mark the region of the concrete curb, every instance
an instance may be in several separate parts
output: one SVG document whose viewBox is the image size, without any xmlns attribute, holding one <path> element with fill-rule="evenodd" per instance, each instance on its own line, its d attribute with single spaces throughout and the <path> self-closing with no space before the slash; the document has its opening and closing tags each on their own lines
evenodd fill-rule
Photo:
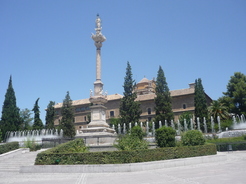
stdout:
<svg viewBox="0 0 246 184">
<path fill-rule="evenodd" d="M 205 163 L 217 162 L 222 161 L 226 161 L 227 159 L 226 155 L 211 155 L 209 156 L 194 157 L 178 159 L 168 160 L 149 162 L 136 163 L 124 164 L 112 164 L 90 165 L 42 165 L 26 166 L 22 166 L 20 169 L 20 173 L 97 173 L 124 172 L 131 172 L 142 171 L 158 169 L 176 167 L 194 165 Z"/>
</svg>

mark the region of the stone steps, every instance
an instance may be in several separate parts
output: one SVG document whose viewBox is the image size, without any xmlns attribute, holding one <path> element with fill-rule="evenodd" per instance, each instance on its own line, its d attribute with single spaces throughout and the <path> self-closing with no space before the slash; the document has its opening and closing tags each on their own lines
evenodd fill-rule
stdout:
<svg viewBox="0 0 246 184">
<path fill-rule="evenodd" d="M 25 151 L 21 151 L 21 150 L 17 153 L 10 153 L 5 155 L 1 157 L 0 164 L 0 172 L 19 172 L 21 166 L 30 166 L 34 165 L 35 160 L 36 156 L 40 151 L 33 152 Z"/>
</svg>

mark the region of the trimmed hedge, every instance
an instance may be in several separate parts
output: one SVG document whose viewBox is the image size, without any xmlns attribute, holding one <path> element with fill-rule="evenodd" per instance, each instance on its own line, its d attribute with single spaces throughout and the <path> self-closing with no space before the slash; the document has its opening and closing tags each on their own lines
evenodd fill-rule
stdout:
<svg viewBox="0 0 246 184">
<path fill-rule="evenodd" d="M 125 151 L 101 152 L 76 153 L 69 153 L 71 154 L 65 153 L 51 153 L 47 151 L 42 152 L 38 154 L 36 158 L 35 165 L 51 165 L 56 164 L 63 165 L 86 164 L 115 164 L 130 163 L 143 162 L 163 160 L 181 158 L 192 157 L 199 156 L 212 155 L 216 154 L 216 147 L 213 143 L 200 146 L 174 147 L 170 147 L 153 149 Z"/>
<path fill-rule="evenodd" d="M 232 151 L 242 150 L 246 150 L 246 141 L 244 142 L 235 142 L 219 143 L 215 143 L 218 151 L 229 151 L 228 146 L 231 145 L 232 147 Z"/>
<path fill-rule="evenodd" d="M 1 154 L 14 150 L 19 149 L 19 143 L 17 142 L 12 142 L 8 143 L 5 144 L 1 145 L 0 146 L 0 154 Z"/>
</svg>

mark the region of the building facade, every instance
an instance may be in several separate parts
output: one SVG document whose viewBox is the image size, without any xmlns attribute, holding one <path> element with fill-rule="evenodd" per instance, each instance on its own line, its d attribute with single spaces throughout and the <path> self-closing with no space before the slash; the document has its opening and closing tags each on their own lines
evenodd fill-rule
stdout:
<svg viewBox="0 0 246 184">
<path fill-rule="evenodd" d="M 136 101 L 139 101 L 141 105 L 140 107 L 142 111 L 141 118 L 140 116 L 140 121 L 144 122 L 153 120 L 155 116 L 155 104 L 154 100 L 155 96 L 155 80 L 148 80 L 147 78 L 143 78 L 136 86 L 135 91 L 137 93 L 137 97 Z M 195 107 L 194 104 L 195 88 L 195 84 L 191 83 L 188 88 L 184 89 L 174 90 L 170 91 L 172 99 L 172 109 L 174 113 L 175 119 L 176 121 L 182 113 L 186 112 L 190 112 L 194 114 Z M 77 131 L 78 130 L 83 127 L 86 127 L 90 121 L 90 108 L 91 104 L 88 97 L 88 99 L 76 100 L 71 103 L 74 107 L 74 116 L 75 114 L 74 123 Z M 106 113 L 106 120 L 109 124 L 111 118 L 119 118 L 119 113 L 120 101 L 123 96 L 119 94 L 114 94 L 112 95 L 107 95 L 108 102 L 104 105 L 107 108 Z M 54 106 L 56 112 L 55 125 L 58 126 L 62 118 L 61 113 L 62 103 L 59 103 Z M 212 100 L 206 93 L 207 104 L 210 105 Z"/>
</svg>

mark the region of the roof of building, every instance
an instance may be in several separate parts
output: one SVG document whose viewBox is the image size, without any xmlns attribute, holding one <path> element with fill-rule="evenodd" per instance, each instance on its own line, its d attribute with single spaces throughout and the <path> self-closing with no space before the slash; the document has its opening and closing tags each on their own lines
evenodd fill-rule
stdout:
<svg viewBox="0 0 246 184">
<path fill-rule="evenodd" d="M 139 83 L 148 83 L 150 81 L 148 79 L 144 77 Z"/>
<path fill-rule="evenodd" d="M 170 91 L 170 93 L 172 97 L 186 95 L 190 94 L 194 94 L 195 89 L 193 88 L 186 88 L 188 89 L 184 89 L 174 90 Z M 151 100 L 155 98 L 155 93 L 148 93 L 150 94 L 138 95 L 136 101 L 140 101 Z M 90 104 L 89 98 L 85 98 L 87 99 L 83 99 L 72 101 L 72 105 L 75 105 Z M 123 98 L 123 95 L 117 93 L 112 95 L 107 95 L 107 99 L 108 101 L 117 100 Z M 53 107 L 56 108 L 60 108 L 62 107 L 62 103 L 58 103 Z"/>
<path fill-rule="evenodd" d="M 188 89 L 184 89 L 174 90 L 170 91 L 170 93 L 172 97 L 185 95 L 194 94 L 195 90 L 194 92 L 194 88 L 186 88 Z M 136 100 L 139 101 L 151 100 L 155 98 L 156 94 L 155 96 L 155 93 L 148 93 L 150 94 L 138 95 Z"/>
<path fill-rule="evenodd" d="M 90 104 L 89 98 L 84 99 L 76 100 L 72 101 L 72 105 L 76 106 L 75 105 Z M 124 96 L 121 95 L 116 93 L 116 94 L 111 95 L 107 95 L 107 100 L 110 101 L 120 99 Z M 54 105 L 54 108 L 61 108 L 63 103 L 57 103 L 58 104 Z"/>
</svg>

